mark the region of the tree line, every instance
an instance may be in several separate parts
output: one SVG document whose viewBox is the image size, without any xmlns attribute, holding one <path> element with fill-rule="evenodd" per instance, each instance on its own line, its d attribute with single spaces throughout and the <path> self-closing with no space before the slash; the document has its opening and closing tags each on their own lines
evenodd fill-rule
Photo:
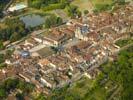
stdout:
<svg viewBox="0 0 133 100">
<path fill-rule="evenodd" d="M 11 19 L 7 18 L 3 23 L 4 23 L 6 27 L 1 28 L 0 31 L 0 39 L 1 41 L 5 41 L 10 40 L 12 42 L 19 40 L 21 37 L 26 36 L 29 32 L 29 30 L 25 28 L 25 24 L 21 21 L 20 22 L 19 18 Z"/>
<path fill-rule="evenodd" d="M 17 92 L 16 95 L 17 100 L 24 100 L 24 96 L 26 96 L 33 91 L 34 87 L 34 85 L 33 84 L 22 81 L 20 79 L 16 78 L 10 78 L 6 80 L 5 81 L 0 83 L 0 96 L 1 100 L 5 100 L 6 96 L 7 97 L 10 92 L 16 89 L 19 89 L 23 92 L 21 93 Z"/>
<path fill-rule="evenodd" d="M 44 7 L 48 7 L 50 4 L 65 4 L 65 3 L 68 3 L 68 0 L 29 0 L 29 6 L 33 7 L 33 8 L 37 8 L 37 9 L 44 8 Z M 57 6 L 55 5 L 55 6 Z M 55 8 L 57 8 L 55 7 Z"/>
</svg>

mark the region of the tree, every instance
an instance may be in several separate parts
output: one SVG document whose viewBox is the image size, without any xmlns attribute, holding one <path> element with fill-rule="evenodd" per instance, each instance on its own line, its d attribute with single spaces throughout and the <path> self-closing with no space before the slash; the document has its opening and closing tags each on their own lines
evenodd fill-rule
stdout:
<svg viewBox="0 0 133 100">
<path fill-rule="evenodd" d="M 79 17 L 81 17 L 81 13 L 78 8 L 77 6 L 73 5 L 67 5 L 65 9 L 66 9 L 68 16 L 71 16 L 69 17 L 74 18 L 78 16 Z"/>
<path fill-rule="evenodd" d="M 0 50 L 4 49 L 4 46 L 2 41 L 0 41 Z"/>
<path fill-rule="evenodd" d="M 56 21 L 57 25 L 60 25 L 64 22 L 63 21 L 61 17 L 57 17 L 57 23 Z"/>
<path fill-rule="evenodd" d="M 68 4 L 68 0 L 30 0 L 29 3 L 30 6 L 38 9 L 43 8 L 44 8 L 44 7 L 49 9 L 49 6 L 51 6 L 51 4 Z M 55 6 L 55 8 L 56 8 L 56 7 Z"/>
<path fill-rule="evenodd" d="M 45 21 L 45 28 L 50 28 L 51 26 L 51 22 L 49 18 L 48 17 Z"/>
<path fill-rule="evenodd" d="M 15 89 L 18 83 L 18 79 L 12 79 L 11 78 L 7 79 L 4 83 L 4 85 L 5 89 L 9 92 L 11 90 Z"/>
<path fill-rule="evenodd" d="M 24 94 L 22 93 L 17 93 L 16 96 L 16 100 L 24 100 Z"/>
<path fill-rule="evenodd" d="M 21 81 L 19 81 L 18 85 L 17 83 L 17 88 L 22 89 L 20 90 L 24 90 L 26 85 L 25 82 Z"/>
<path fill-rule="evenodd" d="M 62 18 L 58 17 L 54 15 L 52 15 L 46 19 L 45 22 L 45 27 L 48 28 L 55 26 L 61 25 L 63 23 Z"/>
<path fill-rule="evenodd" d="M 20 20 L 17 18 L 12 19 L 6 18 L 4 22 L 3 23 L 8 27 L 5 27 L 1 29 L 0 30 L 0 40 L 4 41 L 12 39 L 10 40 L 13 42 L 15 41 L 18 40 L 24 36 L 28 35 L 26 34 L 30 32 L 26 29 L 26 28 L 24 23 Z"/>
<path fill-rule="evenodd" d="M 46 98 L 44 94 L 42 93 L 38 94 L 40 95 L 34 100 L 46 100 Z"/>
<path fill-rule="evenodd" d="M 11 58 L 11 56 L 14 50 L 7 50 L 5 56 L 6 59 Z"/>
<path fill-rule="evenodd" d="M 14 42 L 20 39 L 21 37 L 21 35 L 20 34 L 15 32 L 15 33 L 12 34 L 10 38 L 10 41 L 13 42 Z"/>
<path fill-rule="evenodd" d="M 125 4 L 125 0 L 116 0 L 117 3 L 121 5 Z"/>
<path fill-rule="evenodd" d="M 0 63 L 3 63 L 5 60 L 4 54 L 0 54 Z"/>
<path fill-rule="evenodd" d="M 5 98 L 6 97 L 6 93 L 5 89 L 4 89 L 0 87 L 0 98 Z"/>
<path fill-rule="evenodd" d="M 29 93 L 33 91 L 34 87 L 34 85 L 30 83 L 26 83 L 23 91 L 26 93 Z"/>
<path fill-rule="evenodd" d="M 88 10 L 84 10 L 84 13 L 85 15 L 89 13 L 89 11 Z"/>
</svg>

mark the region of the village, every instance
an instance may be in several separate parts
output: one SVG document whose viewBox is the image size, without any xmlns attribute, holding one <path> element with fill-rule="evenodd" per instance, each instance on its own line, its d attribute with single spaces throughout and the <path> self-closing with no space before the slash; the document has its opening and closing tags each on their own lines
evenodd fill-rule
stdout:
<svg viewBox="0 0 133 100">
<path fill-rule="evenodd" d="M 120 39 L 130 37 L 129 33 L 133 31 L 132 21 L 133 17 L 133 5 L 125 5 L 124 7 L 117 10 L 112 13 L 106 12 L 102 12 L 97 15 L 93 13 L 82 16 L 81 18 L 69 20 L 67 23 L 62 25 L 58 27 L 52 28 L 46 31 L 42 30 L 35 31 L 25 40 L 14 46 L 10 45 L 8 48 L 14 47 L 14 51 L 12 55 L 11 59 L 6 59 L 5 62 L 8 66 L 14 66 L 11 68 L 5 68 L 0 71 L 1 80 L 6 77 L 11 77 L 9 76 L 17 77 L 28 82 L 34 83 L 36 87 L 36 91 L 44 93 L 48 95 L 53 89 L 62 87 L 66 84 L 71 84 L 75 81 L 79 79 L 84 75 L 85 75 L 91 79 L 95 79 L 100 71 L 98 68 L 99 66 L 108 60 L 113 60 L 114 54 L 118 52 L 121 48 L 115 44 L 115 40 L 116 41 Z"/>
</svg>

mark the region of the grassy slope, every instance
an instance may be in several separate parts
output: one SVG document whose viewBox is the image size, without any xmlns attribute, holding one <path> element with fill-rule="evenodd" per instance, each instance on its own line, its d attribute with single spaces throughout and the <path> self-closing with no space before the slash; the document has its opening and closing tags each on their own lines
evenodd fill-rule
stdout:
<svg viewBox="0 0 133 100">
<path fill-rule="evenodd" d="M 116 42 L 116 46 L 117 45 L 121 47 L 126 46 L 128 44 L 129 44 L 133 43 L 133 39 L 129 38 L 127 39 L 119 40 Z"/>
<path fill-rule="evenodd" d="M 114 1 L 112 0 L 91 0 L 91 1 L 94 5 L 97 4 L 110 4 Z"/>
<path fill-rule="evenodd" d="M 72 3 L 72 4 L 77 5 L 82 12 L 85 10 L 87 10 L 91 11 L 98 5 L 107 5 L 108 4 L 109 5 L 113 3 L 113 0 L 74 0 Z"/>
<path fill-rule="evenodd" d="M 91 2 L 89 1 L 91 0 L 75 0 L 71 3 L 73 4 L 77 6 L 78 6 L 81 11 L 87 10 L 91 11 L 93 8 L 93 6 Z"/>
</svg>

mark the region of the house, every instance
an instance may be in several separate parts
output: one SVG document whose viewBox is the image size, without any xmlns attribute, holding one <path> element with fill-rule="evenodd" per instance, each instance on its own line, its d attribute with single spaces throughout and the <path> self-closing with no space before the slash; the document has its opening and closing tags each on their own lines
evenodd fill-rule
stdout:
<svg viewBox="0 0 133 100">
<path fill-rule="evenodd" d="M 49 33 L 45 34 L 43 38 L 43 44 L 49 45 L 52 46 L 56 46 L 56 47 L 61 44 L 66 40 L 67 40 L 68 37 L 67 34 L 64 33 L 59 30 L 60 29 L 54 28 L 56 29 L 51 29 L 53 30 L 49 31 Z"/>
<path fill-rule="evenodd" d="M 47 87 L 52 88 L 52 85 L 43 78 L 41 76 L 40 82 L 41 80 L 41 83 L 45 85 Z"/>
<path fill-rule="evenodd" d="M 20 4 L 17 4 L 13 6 L 11 5 L 8 9 L 7 11 L 12 12 L 22 10 L 28 7 L 27 5 L 23 3 L 18 3 Z"/>
<path fill-rule="evenodd" d="M 47 59 L 41 59 L 40 61 L 39 59 L 38 65 L 39 65 L 43 68 L 45 66 L 51 67 L 52 68 L 56 68 L 56 66 Z"/>
<path fill-rule="evenodd" d="M 29 38 L 25 40 L 25 44 L 23 45 L 27 46 L 28 45 L 32 47 L 38 44 L 38 41 L 34 40 L 34 38 Z"/>
<path fill-rule="evenodd" d="M 26 76 L 28 76 L 28 75 L 23 73 L 19 73 L 19 76 L 25 80 L 26 82 L 30 82 L 30 78 Z"/>
<path fill-rule="evenodd" d="M 43 41 L 43 39 L 36 36 L 31 37 L 37 42 L 40 43 L 44 42 Z"/>
<path fill-rule="evenodd" d="M 7 59 L 6 58 L 5 62 L 7 65 L 11 65 L 12 64 L 11 60 Z"/>
<path fill-rule="evenodd" d="M 41 65 L 39 66 L 43 67 L 50 64 L 50 61 L 46 59 L 41 59 L 40 61 L 39 59 L 38 65 Z"/>
<path fill-rule="evenodd" d="M 93 60 L 93 56 L 90 54 L 85 54 L 83 57 L 83 59 L 87 62 L 91 62 Z"/>
</svg>

